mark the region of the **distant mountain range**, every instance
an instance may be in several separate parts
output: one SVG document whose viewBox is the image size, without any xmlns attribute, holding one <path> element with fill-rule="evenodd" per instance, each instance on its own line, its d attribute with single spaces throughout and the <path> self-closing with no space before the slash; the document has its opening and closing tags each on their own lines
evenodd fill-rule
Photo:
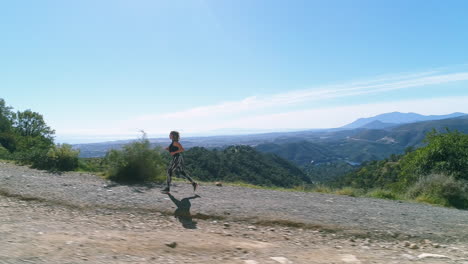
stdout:
<svg viewBox="0 0 468 264">
<path fill-rule="evenodd" d="M 342 127 L 343 128 L 358 128 L 362 127 L 371 128 L 383 128 L 400 124 L 412 123 L 416 122 L 437 120 L 460 117 L 467 114 L 458 112 L 447 115 L 431 115 L 427 116 L 414 113 L 407 113 L 393 112 L 391 113 L 387 113 L 368 118 L 361 118 L 349 124 Z"/>
<path fill-rule="evenodd" d="M 233 145 L 250 145 L 263 152 L 274 153 L 299 165 L 313 164 L 338 161 L 345 161 L 353 164 L 357 164 L 369 160 L 374 160 L 386 158 L 392 154 L 401 154 L 408 147 L 413 146 L 417 147 L 421 145 L 426 133 L 432 130 L 443 131 L 447 128 L 451 130 L 457 130 L 464 133 L 468 133 L 468 115 L 461 113 L 439 116 L 425 116 L 413 113 L 403 113 L 395 112 L 368 118 L 361 118 L 350 124 L 340 128 L 289 132 L 283 132 L 243 135 L 236 135 L 182 138 L 182 144 L 187 148 L 198 146 L 209 148 L 223 148 Z M 80 149 L 80 157 L 102 157 L 111 149 L 118 149 L 134 140 L 124 140 L 109 142 L 73 145 L 75 149 Z M 156 138 L 149 141 L 155 146 L 165 146 L 170 144 L 169 139 Z"/>
</svg>

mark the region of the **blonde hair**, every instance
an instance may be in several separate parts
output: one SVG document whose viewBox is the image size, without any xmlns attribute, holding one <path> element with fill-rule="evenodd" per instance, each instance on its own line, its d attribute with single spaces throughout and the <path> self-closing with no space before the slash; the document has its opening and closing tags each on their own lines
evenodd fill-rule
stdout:
<svg viewBox="0 0 468 264">
<path fill-rule="evenodd" d="M 172 140 L 175 141 L 179 141 L 180 137 L 180 135 L 178 131 L 172 131 L 171 130 L 170 135 L 172 135 Z"/>
</svg>

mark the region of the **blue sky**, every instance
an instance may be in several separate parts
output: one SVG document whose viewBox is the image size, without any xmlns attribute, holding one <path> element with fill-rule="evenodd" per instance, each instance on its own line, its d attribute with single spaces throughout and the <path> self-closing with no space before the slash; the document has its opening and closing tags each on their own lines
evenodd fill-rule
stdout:
<svg viewBox="0 0 468 264">
<path fill-rule="evenodd" d="M 347 124 L 358 118 L 392 111 L 413 112 L 424 114 L 447 114 L 453 112 L 468 112 L 468 33 L 467 1 L 333 1 L 187 0 L 181 1 L 129 0 L 31 1 L 3 1 L 0 5 L 0 97 L 17 110 L 31 109 L 44 115 L 48 124 L 54 128 L 59 142 L 86 142 L 138 137 L 141 128 L 151 137 L 165 135 L 171 130 L 178 129 L 185 135 L 203 135 L 241 131 L 254 131 L 335 127 Z"/>
</svg>

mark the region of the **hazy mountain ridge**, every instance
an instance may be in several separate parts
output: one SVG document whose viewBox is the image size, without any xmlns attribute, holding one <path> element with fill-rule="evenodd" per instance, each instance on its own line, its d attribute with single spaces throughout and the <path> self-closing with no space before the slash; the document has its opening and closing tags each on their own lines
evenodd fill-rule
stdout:
<svg viewBox="0 0 468 264">
<path fill-rule="evenodd" d="M 361 118 L 349 124 L 342 127 L 343 128 L 356 128 L 363 127 L 368 125 L 374 121 L 378 121 L 383 123 L 394 124 L 396 125 L 401 124 L 418 122 L 454 118 L 462 116 L 467 114 L 458 112 L 446 115 L 432 115 L 426 116 L 415 113 L 409 113 L 394 112 L 390 113 L 387 113 L 368 118 Z"/>
<path fill-rule="evenodd" d="M 445 116 L 457 116 L 459 117 L 437 120 L 417 122 L 388 126 L 392 123 L 385 123 L 381 120 L 374 120 L 364 124 L 364 128 L 348 129 L 339 128 L 335 129 L 311 130 L 291 132 L 282 132 L 248 135 L 226 136 L 192 137 L 182 138 L 181 142 L 187 149 L 197 146 L 208 148 L 224 148 L 231 145 L 247 145 L 256 147 L 259 151 L 273 153 L 301 165 L 313 162 L 327 162 L 335 160 L 343 160 L 359 163 L 368 160 L 385 158 L 392 154 L 402 153 L 409 146 L 419 146 L 427 132 L 433 129 L 442 131 L 446 128 L 468 133 L 468 115 L 458 116 L 461 112 Z M 109 149 L 118 149 L 134 140 L 122 140 L 120 141 L 74 145 L 74 148 L 80 149 L 82 157 L 103 157 Z M 170 144 L 170 139 L 157 138 L 149 140 L 153 146 L 166 146 Z M 390 113 L 378 116 L 388 117 L 396 113 Z M 439 118 L 443 116 L 426 116 L 426 118 Z M 411 117 L 422 116 L 415 114 L 410 114 Z M 372 128 L 375 126 L 383 128 Z"/>
<path fill-rule="evenodd" d="M 427 121 L 405 124 L 390 128 L 382 129 L 368 129 L 362 128 L 328 133 L 326 139 L 321 141 L 304 141 L 302 148 L 307 149 L 309 145 L 320 146 L 328 153 L 334 153 L 334 155 L 329 155 L 325 158 L 317 159 L 317 153 L 309 152 L 297 153 L 293 159 L 288 155 L 290 148 L 297 144 L 296 142 L 283 142 L 276 145 L 275 148 L 266 148 L 261 145 L 257 147 L 261 150 L 273 153 L 290 160 L 299 165 L 305 165 L 313 161 L 315 164 L 343 160 L 349 162 L 359 163 L 370 160 L 378 160 L 386 158 L 393 154 L 400 154 L 404 153 L 405 149 L 411 146 L 418 147 L 424 144 L 423 140 L 426 134 L 434 129 L 439 132 L 443 132 L 447 129 L 452 130 L 457 130 L 463 133 L 468 133 L 468 114 L 460 117 L 439 120 Z M 300 155 L 300 159 L 296 158 Z"/>
</svg>

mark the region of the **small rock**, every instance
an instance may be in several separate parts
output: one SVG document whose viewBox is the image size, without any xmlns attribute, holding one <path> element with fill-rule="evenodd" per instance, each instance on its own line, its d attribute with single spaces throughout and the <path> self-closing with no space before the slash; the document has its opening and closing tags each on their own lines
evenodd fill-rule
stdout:
<svg viewBox="0 0 468 264">
<path fill-rule="evenodd" d="M 173 248 L 177 247 L 177 243 L 176 242 L 172 242 L 170 243 L 166 243 L 165 245 L 171 248 Z"/>
<path fill-rule="evenodd" d="M 226 228 L 231 226 L 229 225 L 231 224 L 227 223 L 222 224 L 225 226 L 223 227 L 227 227 Z"/>
<path fill-rule="evenodd" d="M 404 246 L 406 247 L 408 247 L 412 244 L 408 241 L 404 241 Z"/>
<path fill-rule="evenodd" d="M 418 255 L 418 259 L 434 258 L 443 259 L 451 259 L 448 256 L 436 254 L 427 253 L 423 253 L 423 254 Z"/>
<path fill-rule="evenodd" d="M 254 226 L 248 226 L 247 228 L 254 231 L 258 229 Z"/>
<path fill-rule="evenodd" d="M 410 244 L 409 248 L 412 249 L 419 249 L 419 246 L 415 244 Z"/>
<path fill-rule="evenodd" d="M 361 262 L 356 256 L 349 254 L 347 255 L 343 255 L 341 259 L 343 262 L 348 263 L 361 263 Z"/>
<path fill-rule="evenodd" d="M 435 248 L 440 248 L 440 244 L 435 243 L 431 245 L 434 247 Z"/>
<path fill-rule="evenodd" d="M 269 258 L 279 263 L 284 264 L 292 264 L 293 262 L 284 257 L 271 257 Z"/>
<path fill-rule="evenodd" d="M 424 244 L 431 244 L 431 241 L 427 239 L 425 239 L 421 242 Z"/>
<path fill-rule="evenodd" d="M 417 257 L 408 254 L 404 254 L 401 256 L 410 260 L 415 260 L 416 258 Z"/>
</svg>

